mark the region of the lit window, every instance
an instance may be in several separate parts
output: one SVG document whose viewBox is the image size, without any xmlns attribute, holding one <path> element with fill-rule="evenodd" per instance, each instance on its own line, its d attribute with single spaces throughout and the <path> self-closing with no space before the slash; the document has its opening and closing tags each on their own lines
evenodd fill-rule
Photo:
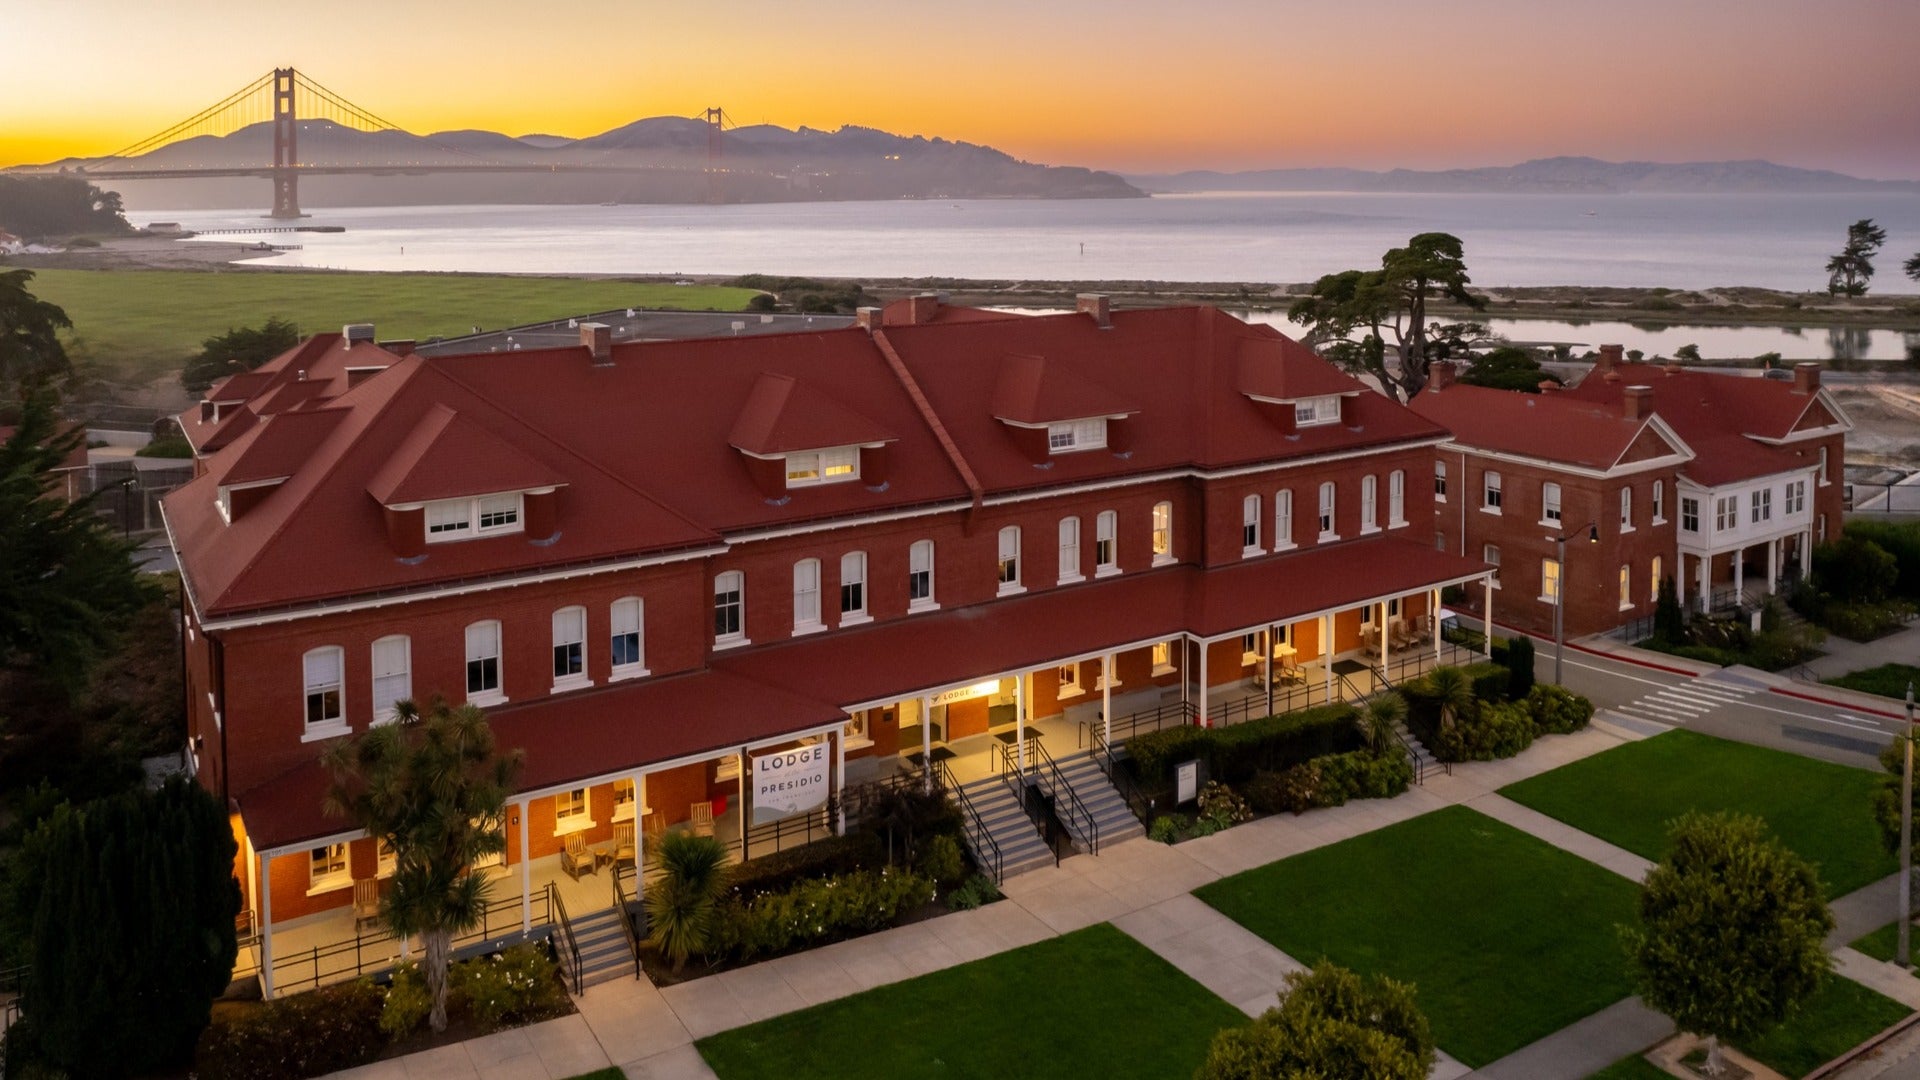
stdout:
<svg viewBox="0 0 1920 1080">
<path fill-rule="evenodd" d="M 823 628 L 820 605 L 820 561 L 810 558 L 795 562 L 793 573 L 794 605 L 794 628 L 796 632 Z"/>
<path fill-rule="evenodd" d="M 635 781 L 622 779 L 613 782 L 613 813 L 612 817 L 614 821 L 626 821 L 634 818 L 634 808 L 636 801 Z"/>
<path fill-rule="evenodd" d="M 840 610 L 843 624 L 861 621 L 867 617 L 866 582 L 866 555 L 857 551 L 844 554 L 841 559 L 840 570 Z"/>
<path fill-rule="evenodd" d="M 554 611 L 552 618 L 553 679 L 555 687 L 584 684 L 586 680 L 584 668 L 584 651 L 586 615 L 584 607 L 569 607 Z"/>
<path fill-rule="evenodd" d="M 1757 489 L 1751 493 L 1751 521 L 1756 524 L 1771 520 L 1772 500 L 1772 488 Z"/>
<path fill-rule="evenodd" d="M 374 723 L 383 723 L 395 719 L 397 703 L 412 697 L 410 670 L 410 639 L 404 635 L 394 635 L 374 641 L 372 648 L 372 699 Z"/>
<path fill-rule="evenodd" d="M 731 571 L 716 575 L 714 587 L 714 628 L 716 644 L 731 644 L 744 642 L 743 625 L 744 601 L 744 578 L 742 572 Z"/>
<path fill-rule="evenodd" d="M 1248 495 L 1243 498 L 1243 526 L 1242 530 L 1243 556 L 1254 556 L 1262 553 L 1260 534 L 1260 526 L 1262 513 L 1260 495 Z"/>
<path fill-rule="evenodd" d="M 1117 513 L 1109 510 L 1100 512 L 1096 519 L 1096 576 L 1109 575 L 1118 572 L 1116 539 L 1117 529 Z"/>
<path fill-rule="evenodd" d="M 1633 605 L 1631 583 L 1630 566 L 1623 563 L 1619 569 L 1618 582 L 1619 604 L 1620 610 L 1629 610 Z"/>
<path fill-rule="evenodd" d="M 347 843 L 342 842 L 314 848 L 310 850 L 309 893 L 351 885 L 351 878 Z"/>
<path fill-rule="evenodd" d="M 1549 558 L 1542 561 L 1542 582 L 1540 599 L 1545 602 L 1557 605 L 1559 601 L 1560 589 L 1560 565 L 1556 560 Z"/>
<path fill-rule="evenodd" d="M 1405 512 L 1406 476 L 1404 470 L 1394 470 L 1389 477 L 1389 513 L 1388 522 L 1390 527 L 1396 527 L 1406 524 Z"/>
<path fill-rule="evenodd" d="M 1295 420 L 1296 426 L 1304 427 L 1338 422 L 1340 418 L 1340 400 L 1338 396 L 1324 396 L 1304 400 L 1295 403 Z"/>
<path fill-rule="evenodd" d="M 1070 696 L 1078 695 L 1084 692 L 1080 679 L 1080 664 L 1076 662 L 1059 666 L 1056 671 L 1058 682 L 1058 689 L 1057 696 L 1062 698 Z"/>
<path fill-rule="evenodd" d="M 1283 550 L 1294 546 L 1293 531 L 1293 492 L 1289 489 L 1283 489 L 1275 493 L 1275 550 Z"/>
<path fill-rule="evenodd" d="M 1663 560 L 1661 556 L 1653 556 L 1650 563 L 1650 578 L 1649 601 L 1657 601 L 1659 597 L 1659 592 L 1663 578 Z"/>
<path fill-rule="evenodd" d="M 343 698 L 343 651 L 337 647 L 322 647 L 307 652 L 303 659 L 306 727 L 309 731 L 344 725 Z"/>
<path fill-rule="evenodd" d="M 445 500 L 428 503 L 424 509 L 428 542 L 437 542 L 521 531 L 522 523 L 523 496 L 517 493 L 476 498 Z"/>
<path fill-rule="evenodd" d="M 1064 422 L 1052 423 L 1047 426 L 1049 452 L 1056 454 L 1101 448 L 1107 444 L 1107 421 L 1104 417 Z"/>
<path fill-rule="evenodd" d="M 1631 488 L 1622 487 L 1620 494 L 1620 527 L 1623 532 L 1633 530 L 1632 511 L 1632 492 Z"/>
<path fill-rule="evenodd" d="M 483 621 L 470 624 L 465 631 L 466 675 L 467 699 L 472 704 L 490 704 L 502 700 L 500 663 L 501 643 L 501 624 L 497 621 Z"/>
<path fill-rule="evenodd" d="M 610 611 L 610 648 L 612 675 L 616 678 L 629 677 L 645 674 L 644 661 L 644 608 L 642 600 L 636 597 L 627 597 L 613 601 Z"/>
<path fill-rule="evenodd" d="M 1488 544 L 1483 547 L 1483 560 L 1494 568 L 1491 577 L 1492 585 L 1495 589 L 1500 587 L 1500 575 L 1499 571 L 1501 560 L 1500 549 L 1495 545 Z"/>
<path fill-rule="evenodd" d="M 1360 503 L 1362 533 L 1378 531 L 1377 479 L 1373 474 L 1362 477 Z"/>
<path fill-rule="evenodd" d="M 1502 481 L 1499 472 L 1487 471 L 1484 477 L 1483 510 L 1494 513 L 1501 513 L 1503 501 Z"/>
<path fill-rule="evenodd" d="M 786 480 L 789 488 L 859 479 L 859 447 L 844 447 L 831 449 L 787 454 L 785 458 Z"/>
<path fill-rule="evenodd" d="M 1152 667 L 1152 674 L 1157 676 L 1171 673 L 1174 669 L 1173 664 L 1173 645 L 1171 641 L 1157 643 L 1151 646 L 1150 655 Z"/>
<path fill-rule="evenodd" d="M 1561 488 L 1559 484 L 1551 482 L 1545 482 L 1542 487 L 1542 498 L 1543 506 L 1542 523 L 1558 524 L 1561 520 Z"/>
<path fill-rule="evenodd" d="M 1700 501 L 1696 498 L 1682 497 L 1681 502 L 1681 527 L 1683 531 L 1690 533 L 1698 533 L 1700 529 Z"/>
<path fill-rule="evenodd" d="M 591 827 L 595 823 L 590 820 L 590 802 L 587 788 L 568 790 L 555 796 L 555 834 L 563 834 Z"/>
<path fill-rule="evenodd" d="M 998 531 L 998 594 L 1005 595 L 1022 591 L 1020 575 L 1020 529 L 1016 526 L 1007 526 Z"/>
<path fill-rule="evenodd" d="M 1242 666 L 1258 665 L 1262 660 L 1264 632 L 1253 632 L 1242 635 Z"/>
<path fill-rule="evenodd" d="M 1083 580 L 1080 570 L 1080 545 L 1079 518 L 1070 516 L 1060 520 L 1058 527 L 1058 580 L 1062 585 Z"/>
<path fill-rule="evenodd" d="M 911 545 L 909 572 L 909 610 L 932 607 L 934 603 L 934 543 L 930 540 L 920 540 Z"/>
<path fill-rule="evenodd" d="M 1323 482 L 1319 490 L 1319 515 L 1320 537 L 1322 541 L 1338 539 L 1334 532 L 1336 488 L 1334 482 Z"/>
<path fill-rule="evenodd" d="M 1439 461 L 1435 461 L 1434 490 L 1436 502 L 1446 502 L 1448 481 L 1446 463 Z"/>
<path fill-rule="evenodd" d="M 1155 505 L 1152 512 L 1152 532 L 1151 539 L 1153 562 L 1156 566 L 1175 561 L 1172 549 L 1173 533 L 1172 508 L 1170 502 L 1162 502 Z"/>
<path fill-rule="evenodd" d="M 1652 522 L 1657 525 L 1665 523 L 1664 481 L 1656 480 L 1652 486 L 1651 507 Z"/>
</svg>

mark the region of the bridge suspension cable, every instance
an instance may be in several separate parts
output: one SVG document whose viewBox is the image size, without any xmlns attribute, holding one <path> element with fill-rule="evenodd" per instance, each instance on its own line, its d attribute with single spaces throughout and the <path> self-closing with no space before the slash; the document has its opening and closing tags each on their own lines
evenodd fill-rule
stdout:
<svg viewBox="0 0 1920 1080">
<path fill-rule="evenodd" d="M 248 109 L 250 98 L 267 99 L 262 92 L 270 90 L 274 73 L 269 72 L 219 102 L 182 121 L 107 156 L 111 158 L 128 158 L 149 152 L 167 143 L 204 134 L 227 134 L 245 124 L 219 123 L 225 115 Z"/>
</svg>

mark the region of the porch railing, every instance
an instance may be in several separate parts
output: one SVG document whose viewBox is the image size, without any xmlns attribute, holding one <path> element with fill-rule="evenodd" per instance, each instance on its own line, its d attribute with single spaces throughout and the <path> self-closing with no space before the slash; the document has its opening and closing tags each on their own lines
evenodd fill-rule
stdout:
<svg viewBox="0 0 1920 1080">
<path fill-rule="evenodd" d="M 1124 744 L 1116 747 L 1105 739 L 1103 731 L 1094 730 L 1093 759 L 1129 808 L 1144 826 L 1150 826 L 1156 811 L 1155 801 L 1146 794 L 1128 768 L 1120 764 L 1116 751 L 1124 751 Z"/>
<path fill-rule="evenodd" d="M 972 843 L 974 856 L 996 884 L 1004 882 L 1004 862 L 1001 849 L 949 765 L 945 761 L 934 763 L 935 777 L 953 796 L 962 813 L 966 827 L 963 831 Z"/>
<path fill-rule="evenodd" d="M 1042 743 L 1035 741 L 1031 748 L 1034 755 L 1038 780 L 1053 798 L 1056 812 L 1069 829 L 1078 831 L 1090 854 L 1098 854 L 1100 842 L 1097 821 L 1073 788 Z"/>
<path fill-rule="evenodd" d="M 308 989 L 388 970 L 400 959 L 400 942 L 383 927 L 369 934 L 357 933 L 350 939 L 274 955 L 272 965 L 272 984 L 276 994 Z M 521 928 L 522 902 L 519 896 L 506 896 L 487 902 L 478 925 L 453 937 L 452 946 L 455 951 L 489 941 L 517 935 Z M 532 927 L 535 931 L 552 924 L 557 897 L 550 882 L 547 888 L 531 895 Z M 257 965 L 249 970 L 236 969 L 236 977 L 258 972 Z"/>
<path fill-rule="evenodd" d="M 1126 740 L 1144 732 L 1157 731 L 1170 726 L 1179 726 L 1192 723 L 1197 715 L 1197 709 L 1191 702 L 1182 701 L 1165 703 L 1153 709 L 1139 711 L 1114 718 L 1110 723 L 1081 721 L 1094 730 L 1111 729 L 1111 741 L 1123 744 Z"/>
<path fill-rule="evenodd" d="M 615 862 L 609 875 L 615 915 L 621 926 L 634 962 L 634 975 L 637 980 L 643 977 L 643 969 L 641 961 L 641 942 L 636 923 L 635 903 L 640 900 L 638 893 L 638 868 L 635 864 Z M 636 887 L 630 892 L 627 887 L 631 882 Z"/>
<path fill-rule="evenodd" d="M 546 886 L 548 901 L 555 920 L 556 934 L 552 940 L 563 977 L 576 996 L 584 992 L 584 974 L 581 955 L 573 929 L 562 899 L 553 882 L 548 882 Z"/>
</svg>

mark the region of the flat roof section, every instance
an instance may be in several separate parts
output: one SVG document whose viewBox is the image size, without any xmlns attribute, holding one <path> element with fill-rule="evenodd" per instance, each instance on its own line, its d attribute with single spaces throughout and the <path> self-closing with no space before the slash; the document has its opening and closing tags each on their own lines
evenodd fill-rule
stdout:
<svg viewBox="0 0 1920 1080">
<path fill-rule="evenodd" d="M 417 344 L 414 352 L 429 357 L 454 356 L 557 348 L 579 345 L 579 326 L 590 323 L 609 325 L 614 343 L 754 336 L 846 328 L 855 324 L 853 316 L 821 314 L 776 314 L 749 312 L 696 312 L 629 308 L 588 314 Z"/>
</svg>

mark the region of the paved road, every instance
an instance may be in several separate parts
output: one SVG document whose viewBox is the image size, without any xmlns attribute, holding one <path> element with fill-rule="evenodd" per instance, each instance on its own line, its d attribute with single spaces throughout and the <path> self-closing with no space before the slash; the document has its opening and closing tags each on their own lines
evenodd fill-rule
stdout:
<svg viewBox="0 0 1920 1080">
<path fill-rule="evenodd" d="M 1567 687 L 1592 699 L 1598 708 L 1634 724 L 1649 722 L 1686 728 L 1708 734 L 1877 771 L 1877 754 L 1904 724 L 1899 720 L 1831 707 L 1771 692 L 1760 684 L 1723 671 L 1697 678 L 1650 669 L 1612 659 L 1569 650 L 1564 664 Z M 1541 678 L 1552 677 L 1551 646 L 1546 647 L 1539 659 Z"/>
</svg>

